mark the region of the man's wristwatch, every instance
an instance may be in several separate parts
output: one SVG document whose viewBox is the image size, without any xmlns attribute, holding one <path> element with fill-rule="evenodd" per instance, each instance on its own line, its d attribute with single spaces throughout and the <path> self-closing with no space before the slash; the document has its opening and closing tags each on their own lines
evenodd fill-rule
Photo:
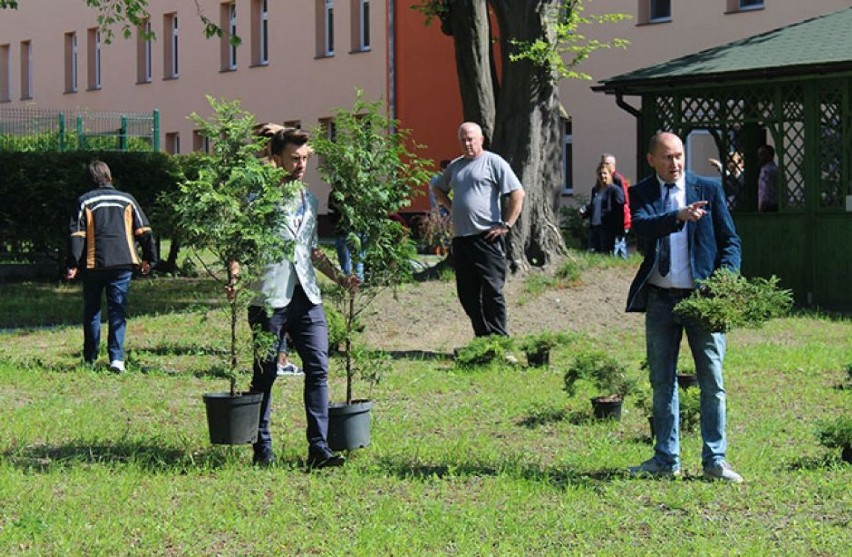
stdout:
<svg viewBox="0 0 852 557">
<path fill-rule="evenodd" d="M 508 231 L 509 230 L 511 230 L 512 226 L 508 221 L 501 221 L 501 225 Z"/>
</svg>

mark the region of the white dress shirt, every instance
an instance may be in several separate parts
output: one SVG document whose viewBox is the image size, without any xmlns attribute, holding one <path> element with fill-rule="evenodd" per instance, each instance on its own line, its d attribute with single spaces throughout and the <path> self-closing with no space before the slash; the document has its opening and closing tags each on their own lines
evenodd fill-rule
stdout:
<svg viewBox="0 0 852 557">
<path fill-rule="evenodd" d="M 650 283 L 662 288 L 669 288 L 690 289 L 694 288 L 694 282 L 692 277 L 688 247 L 688 233 L 686 224 L 679 230 L 659 239 L 661 243 L 670 239 L 671 244 L 670 255 L 670 271 L 665 277 L 658 272 L 659 255 L 649 280 Z M 666 212 L 677 211 L 686 206 L 685 178 L 682 176 L 671 190 Z M 657 175 L 661 190 L 661 199 L 666 199 L 666 183 Z"/>
</svg>

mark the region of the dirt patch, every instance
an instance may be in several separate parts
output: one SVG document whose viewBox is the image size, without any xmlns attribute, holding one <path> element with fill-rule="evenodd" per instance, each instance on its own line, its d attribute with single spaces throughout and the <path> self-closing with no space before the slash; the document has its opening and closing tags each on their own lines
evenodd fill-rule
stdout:
<svg viewBox="0 0 852 557">
<path fill-rule="evenodd" d="M 557 262 L 544 269 L 532 269 L 509 277 L 504 292 L 508 305 L 510 335 L 517 336 L 548 330 L 554 331 L 573 330 L 594 334 L 610 331 L 629 329 L 635 332 L 643 326 L 642 314 L 624 312 L 630 282 L 637 270 L 630 266 L 585 271 L 579 284 L 564 288 L 549 288 L 537 296 L 528 292 L 526 285 L 536 273 L 551 276 L 559 266 Z M 465 345 L 473 338 L 472 328 L 456 297 L 454 281 L 433 280 L 406 286 L 397 292 L 396 299 L 391 291 L 382 292 L 367 309 L 361 319 L 365 325 L 364 338 L 369 346 L 385 350 L 407 351 L 451 352 L 453 348 Z"/>
</svg>

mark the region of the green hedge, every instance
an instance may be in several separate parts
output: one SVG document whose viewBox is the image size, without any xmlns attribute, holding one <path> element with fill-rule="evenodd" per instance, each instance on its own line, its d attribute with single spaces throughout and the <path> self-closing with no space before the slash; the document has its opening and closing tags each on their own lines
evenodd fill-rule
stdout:
<svg viewBox="0 0 852 557">
<path fill-rule="evenodd" d="M 176 190 L 184 166 L 192 166 L 191 157 L 175 157 L 159 152 L 86 152 L 0 152 L 0 248 L 16 257 L 38 254 L 44 254 L 64 260 L 69 219 L 77 198 L 93 187 L 88 176 L 87 166 L 93 160 L 102 160 L 110 166 L 116 187 L 134 195 L 151 221 L 155 234 L 162 236 L 172 236 L 170 212 L 160 201 Z"/>
</svg>

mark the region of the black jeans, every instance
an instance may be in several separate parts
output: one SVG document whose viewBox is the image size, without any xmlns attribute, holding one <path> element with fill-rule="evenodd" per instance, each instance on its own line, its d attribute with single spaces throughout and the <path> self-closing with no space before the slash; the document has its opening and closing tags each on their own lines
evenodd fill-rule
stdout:
<svg viewBox="0 0 852 557">
<path fill-rule="evenodd" d="M 263 393 L 256 451 L 271 449 L 271 435 L 269 427 L 271 415 L 271 391 L 277 376 L 277 351 L 281 338 L 288 332 L 292 342 L 292 346 L 300 356 L 305 374 L 304 397 L 307 425 L 307 439 L 311 450 L 327 449 L 328 417 L 328 328 L 323 307 L 309 301 L 301 287 L 297 285 L 290 303 L 282 308 L 275 308 L 269 316 L 265 307 L 253 306 L 249 307 L 249 323 L 254 332 L 256 327 L 266 333 L 271 333 L 274 337 L 268 349 L 258 348 L 254 360 L 253 375 L 251 391 Z"/>
<path fill-rule="evenodd" d="M 508 336 L 506 304 L 502 291 L 505 282 L 507 261 L 506 261 L 505 238 L 501 236 L 493 242 L 486 241 L 483 234 L 473 236 L 454 237 L 453 248 L 457 293 L 462 306 L 471 321 L 476 336 L 497 335 Z"/>
</svg>

